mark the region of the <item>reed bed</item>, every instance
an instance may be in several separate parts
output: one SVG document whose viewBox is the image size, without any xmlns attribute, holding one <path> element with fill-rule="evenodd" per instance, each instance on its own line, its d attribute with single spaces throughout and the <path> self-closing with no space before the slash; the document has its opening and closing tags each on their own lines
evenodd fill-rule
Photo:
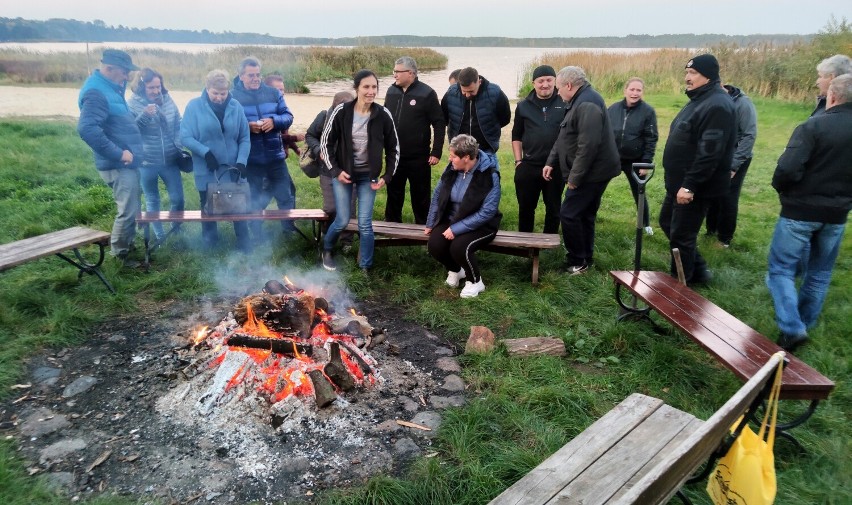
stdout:
<svg viewBox="0 0 852 505">
<path fill-rule="evenodd" d="M 261 59 L 265 74 L 278 73 L 284 77 L 288 92 L 308 92 L 304 83 L 348 78 L 360 68 L 369 68 L 381 75 L 390 73 L 397 58 L 406 55 L 414 57 L 422 70 L 437 70 L 446 68 L 447 57 L 429 48 L 408 48 L 368 46 L 350 48 L 269 46 L 234 46 L 198 53 L 160 49 L 129 50 L 134 62 L 141 67 L 153 67 L 167 77 L 167 86 L 174 89 L 193 90 L 200 87 L 205 75 L 212 69 L 222 68 L 235 76 L 239 62 L 246 56 L 251 55 Z M 0 49 L 0 83 L 15 84 L 38 84 L 81 85 L 88 75 L 99 63 L 100 54 L 73 52 L 38 53 L 24 49 Z"/>
</svg>

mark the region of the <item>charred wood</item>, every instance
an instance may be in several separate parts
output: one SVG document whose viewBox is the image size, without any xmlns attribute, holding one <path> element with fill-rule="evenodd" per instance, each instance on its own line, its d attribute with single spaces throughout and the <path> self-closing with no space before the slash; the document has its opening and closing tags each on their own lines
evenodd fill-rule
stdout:
<svg viewBox="0 0 852 505">
<path fill-rule="evenodd" d="M 312 382 L 314 390 L 316 402 L 319 408 L 323 408 L 331 404 L 337 397 L 336 393 L 332 385 L 326 378 L 321 371 L 317 370 L 308 371 L 308 375 Z"/>
<path fill-rule="evenodd" d="M 354 388 L 355 384 L 354 380 L 347 370 L 342 360 L 340 349 L 340 345 L 336 342 L 330 343 L 330 357 L 329 361 L 324 368 L 325 373 L 337 387 L 344 391 L 348 391 Z"/>
<path fill-rule="evenodd" d="M 270 350 L 275 353 L 290 357 L 295 357 L 297 352 L 301 355 L 308 356 L 313 356 L 313 346 L 307 344 L 299 343 L 292 339 L 282 338 L 283 339 L 265 338 L 242 334 L 234 334 L 228 340 L 226 344 L 232 347 L 246 347 L 250 348 Z"/>
</svg>

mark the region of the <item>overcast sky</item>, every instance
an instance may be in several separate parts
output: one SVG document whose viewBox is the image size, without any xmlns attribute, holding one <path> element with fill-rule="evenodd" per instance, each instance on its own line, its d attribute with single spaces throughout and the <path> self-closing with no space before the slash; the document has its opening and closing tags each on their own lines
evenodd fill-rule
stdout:
<svg viewBox="0 0 852 505">
<path fill-rule="evenodd" d="M 472 0 L 295 0 L 193 0 L 83 1 L 61 0 L 18 0 L 4 2 L 0 17 L 35 19 L 66 18 L 84 21 L 102 20 L 108 25 L 199 30 L 266 33 L 277 36 L 341 37 L 345 36 L 410 34 L 415 35 L 536 37 L 624 36 L 629 34 L 718 33 L 733 35 L 783 33 L 805 34 L 817 32 L 824 27 L 832 15 L 852 21 L 852 0 L 713 0 L 709 1 L 615 0 L 534 0 L 530 1 Z"/>
</svg>

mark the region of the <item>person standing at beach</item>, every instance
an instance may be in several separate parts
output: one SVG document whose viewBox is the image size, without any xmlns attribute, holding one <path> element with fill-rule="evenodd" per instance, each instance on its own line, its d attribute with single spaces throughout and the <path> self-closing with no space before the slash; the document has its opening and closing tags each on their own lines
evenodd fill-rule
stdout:
<svg viewBox="0 0 852 505">
<path fill-rule="evenodd" d="M 399 141 L 400 158 L 396 173 L 387 186 L 388 192 L 385 213 L 385 221 L 402 223 L 402 211 L 405 200 L 405 188 L 408 181 L 412 208 L 415 224 L 425 224 L 429 210 L 431 191 L 431 167 L 437 164 L 441 157 L 445 136 L 445 124 L 441 107 L 436 92 L 429 86 L 418 79 L 416 62 L 413 58 L 405 56 L 396 60 L 393 71 L 394 83 L 387 91 L 384 105 L 390 111 L 394 121 Z"/>
<path fill-rule="evenodd" d="M 441 102 L 444 118 L 448 126 L 448 137 L 453 138 L 460 134 L 467 134 L 474 137 L 483 151 L 494 153 L 499 149 L 501 128 L 509 124 L 511 117 L 511 110 L 508 98 L 499 86 L 480 76 L 475 68 L 467 67 L 459 71 L 458 82 L 450 86 Z"/>
<path fill-rule="evenodd" d="M 280 209 L 291 209 L 295 208 L 290 175 L 285 162 L 285 154 L 280 134 L 291 126 L 293 117 L 280 91 L 263 83 L 261 79 L 261 63 L 257 58 L 247 57 L 241 61 L 238 69 L 239 75 L 234 81 L 233 97 L 243 108 L 250 129 L 251 149 L 245 175 L 251 188 L 252 198 L 252 211 L 262 211 L 264 177 L 268 182 L 268 191 L 276 200 Z M 262 221 L 249 221 L 253 239 L 256 243 L 265 242 L 268 238 L 262 233 Z M 283 222 L 282 226 L 287 233 L 295 231 L 292 222 Z"/>
<path fill-rule="evenodd" d="M 77 128 L 78 134 L 93 151 L 95 165 L 101 177 L 111 189 L 117 210 L 111 233 L 111 254 L 129 268 L 138 266 L 139 262 L 129 258 L 136 232 L 136 216 L 140 209 L 140 188 L 139 169 L 143 156 L 143 141 L 136 119 L 124 98 L 129 72 L 139 70 L 127 52 L 114 49 L 105 49 L 99 66 L 85 82 L 79 93 L 78 102 L 80 117 Z"/>
<path fill-rule="evenodd" d="M 712 54 L 701 54 L 689 60 L 685 66 L 686 95 L 690 100 L 673 119 L 663 155 L 666 194 L 659 215 L 660 226 L 669 240 L 670 249 L 679 249 L 685 281 L 690 285 L 708 283 L 712 275 L 697 247 L 697 237 L 710 203 L 727 192 L 730 182 L 730 173 L 736 142 L 736 119 L 733 102 L 720 84 L 719 63 Z M 672 253 L 670 272 L 674 277 L 679 276 L 675 257 Z"/>
<path fill-rule="evenodd" d="M 754 143 L 756 139 L 757 127 L 757 112 L 750 98 L 737 87 L 730 85 L 722 85 L 733 101 L 736 115 L 737 132 L 736 137 L 736 146 L 731 167 L 731 176 L 729 189 L 726 194 L 710 203 L 706 219 L 706 229 L 708 235 L 716 235 L 719 243 L 723 248 L 729 248 L 736 229 L 738 213 L 738 203 L 745 176 L 752 160 Z"/>
<path fill-rule="evenodd" d="M 633 163 L 652 163 L 658 140 L 657 118 L 655 110 L 643 100 L 644 94 L 644 81 L 638 77 L 631 77 L 626 83 L 623 91 L 624 99 L 612 105 L 608 109 L 609 120 L 614 132 L 616 142 L 619 152 L 621 169 L 628 181 L 634 200 L 638 208 L 639 184 L 634 178 Z M 646 198 L 643 203 L 643 226 L 646 234 L 653 235 L 653 229 L 650 225 L 650 214 Z M 644 176 L 645 172 L 638 170 L 634 174 Z"/>
<path fill-rule="evenodd" d="M 593 258 L 596 216 L 605 190 L 610 180 L 620 173 L 619 157 L 604 100 L 588 81 L 582 67 L 568 66 L 561 69 L 556 76 L 556 85 L 559 95 L 566 104 L 566 112 L 556 141 L 542 170 L 543 179 L 550 181 L 554 179 L 554 166 L 561 170 L 566 187 L 560 214 L 564 245 L 567 251 L 567 270 L 570 275 L 584 274 L 593 264 Z"/>
<path fill-rule="evenodd" d="M 533 232 L 537 205 L 541 195 L 545 206 L 544 233 L 556 234 L 559 228 L 559 209 L 563 185 L 561 175 L 557 170 L 550 181 L 542 179 L 542 171 L 559 132 L 561 122 L 565 114 L 565 103 L 555 90 L 555 71 L 550 65 L 541 65 L 534 69 L 532 75 L 533 89 L 524 100 L 519 101 L 516 106 L 511 137 L 515 171 L 514 180 L 519 211 L 518 220 L 518 229 L 522 232 Z"/>
</svg>

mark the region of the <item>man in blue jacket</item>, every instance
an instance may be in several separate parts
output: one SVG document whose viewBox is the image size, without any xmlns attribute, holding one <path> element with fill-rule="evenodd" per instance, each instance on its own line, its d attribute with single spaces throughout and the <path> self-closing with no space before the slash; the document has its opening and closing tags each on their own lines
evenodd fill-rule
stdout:
<svg viewBox="0 0 852 505">
<path fill-rule="evenodd" d="M 136 216 L 140 209 L 140 181 L 138 168 L 142 159 L 142 137 L 134 117 L 125 100 L 125 90 L 129 72 L 139 69 L 132 62 L 130 55 L 123 51 L 107 48 L 103 53 L 100 65 L 85 82 L 79 94 L 78 103 L 80 114 L 77 130 L 80 136 L 93 150 L 95 165 L 101 177 L 111 188 L 117 210 L 111 234 L 111 254 L 120 260 L 125 267 L 138 267 L 139 262 L 128 258 L 136 233 Z"/>
<path fill-rule="evenodd" d="M 261 62 L 253 57 L 247 57 L 239 64 L 239 72 L 232 95 L 243 107 L 249 126 L 251 142 L 251 149 L 245 175 L 252 191 L 252 210 L 260 211 L 265 177 L 268 181 L 268 192 L 276 199 L 279 209 L 294 209 L 296 196 L 292 194 L 290 176 L 286 164 L 286 158 L 280 133 L 289 128 L 293 121 L 293 117 L 280 91 L 263 83 L 261 77 Z M 263 242 L 262 221 L 251 221 L 250 225 L 254 241 Z M 292 223 L 285 224 L 285 231 L 294 231 Z"/>
</svg>

